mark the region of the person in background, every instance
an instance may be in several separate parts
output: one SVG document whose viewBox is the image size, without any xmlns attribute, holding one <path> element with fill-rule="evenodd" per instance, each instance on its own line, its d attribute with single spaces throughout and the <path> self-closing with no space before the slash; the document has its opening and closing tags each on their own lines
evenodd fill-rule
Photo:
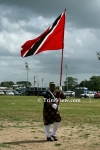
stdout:
<svg viewBox="0 0 100 150">
<path fill-rule="evenodd" d="M 38 98 L 40 96 L 40 92 L 38 90 Z"/>
<path fill-rule="evenodd" d="M 49 84 L 50 90 L 47 91 L 44 96 L 44 102 L 43 115 L 44 125 L 44 129 L 47 140 L 48 141 L 57 141 L 58 139 L 56 134 L 58 129 L 59 123 L 61 120 L 61 118 L 60 113 L 58 109 L 59 101 L 61 99 L 65 99 L 66 97 L 63 93 L 62 91 L 58 90 L 56 90 L 56 86 L 55 82 L 50 82 Z M 50 125 L 53 124 L 53 127 L 51 135 L 50 133 Z"/>
</svg>

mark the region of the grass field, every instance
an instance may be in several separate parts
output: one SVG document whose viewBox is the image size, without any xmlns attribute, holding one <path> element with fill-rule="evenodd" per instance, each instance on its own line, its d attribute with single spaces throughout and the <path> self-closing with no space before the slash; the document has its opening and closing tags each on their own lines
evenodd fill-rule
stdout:
<svg viewBox="0 0 100 150">
<path fill-rule="evenodd" d="M 42 116 L 43 104 L 42 97 L 39 97 L 39 101 L 37 96 L 0 96 L 0 119 L 6 119 L 14 121 L 28 120 L 32 119 L 32 120 L 37 122 L 40 121 L 42 122 L 43 118 Z M 100 99 L 96 99 L 92 98 L 90 102 L 89 98 L 84 99 L 82 98 L 81 97 L 80 102 L 75 101 L 76 98 L 72 98 L 72 100 L 68 98 L 65 99 L 67 99 L 66 103 L 65 101 L 60 103 L 60 112 L 62 117 L 63 123 L 68 124 L 68 123 L 75 124 L 80 124 L 80 123 L 84 124 L 87 123 L 100 125 Z"/>
<path fill-rule="evenodd" d="M 0 145 L 1 149 L 0 150 L 6 149 L 27 150 L 32 149 L 33 143 L 34 145 L 34 150 L 37 149 L 41 149 L 41 145 L 39 145 L 39 141 L 42 145 L 42 150 L 45 150 L 47 145 L 43 142 L 43 143 L 38 140 L 36 144 L 32 141 L 22 140 L 24 138 L 33 138 L 33 133 L 34 135 L 34 139 L 38 139 L 40 136 L 44 141 L 45 137 L 43 131 L 43 118 L 42 114 L 43 108 L 43 99 L 42 97 L 32 96 L 0 96 L 0 140 L 1 138 Z M 81 149 L 78 150 L 84 150 L 82 149 L 91 150 L 98 150 L 100 149 L 100 145 L 98 141 L 99 139 L 100 141 L 100 99 L 96 99 L 92 98 L 93 99 L 85 98 L 78 99 L 74 98 L 66 98 L 66 103 L 65 101 L 60 103 L 60 111 L 62 118 L 62 120 L 60 124 L 59 134 L 60 138 L 60 142 L 50 145 L 49 144 L 50 149 L 57 150 L 66 150 L 66 149 L 70 150 L 74 149 L 75 150 L 77 149 L 81 146 Z M 11 141 L 15 141 L 16 138 L 20 140 L 20 142 L 13 142 Z M 17 132 L 19 135 L 19 137 L 14 136 Z M 10 141 L 10 144 L 5 143 L 6 141 Z M 76 140 L 77 138 L 78 145 L 76 145 Z M 19 147 L 20 143 L 24 146 Z M 90 142 L 92 139 L 93 143 Z M 27 134 L 30 132 L 30 135 Z M 38 132 L 36 132 L 37 130 L 38 128 Z M 93 141 L 95 138 L 95 142 Z"/>
</svg>

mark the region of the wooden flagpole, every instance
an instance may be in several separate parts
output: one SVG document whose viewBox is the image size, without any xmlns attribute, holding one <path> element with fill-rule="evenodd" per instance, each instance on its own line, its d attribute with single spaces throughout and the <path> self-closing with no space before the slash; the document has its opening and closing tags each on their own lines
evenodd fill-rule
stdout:
<svg viewBox="0 0 100 150">
<path fill-rule="evenodd" d="M 60 75 L 60 86 L 59 88 L 62 92 L 62 74 L 63 62 L 63 50 L 62 48 L 62 53 L 61 62 Z"/>
<path fill-rule="evenodd" d="M 59 90 L 63 91 L 62 90 L 62 74 L 63 62 L 63 55 L 64 49 L 62 49 L 61 64 L 60 71 L 60 83 Z M 62 38 L 63 41 L 63 45 L 64 43 L 64 36 L 65 24 L 65 19 L 64 21 L 64 25 L 63 36 L 63 40 Z M 59 94 L 59 98 L 58 105 L 60 105 L 60 92 Z M 65 11 L 66 13 L 66 8 Z M 66 16 L 65 15 L 65 17 L 66 17 Z M 64 48 L 64 45 L 63 46 Z"/>
<path fill-rule="evenodd" d="M 64 49 L 62 49 L 61 64 L 60 73 L 60 84 L 59 88 L 62 92 L 62 74 L 63 62 L 63 53 Z M 63 39 L 63 45 L 64 45 L 64 35 L 65 25 L 65 19 L 64 21 L 64 24 L 63 37 L 62 41 Z M 65 14 L 65 18 L 64 19 L 66 18 L 66 14 Z M 65 10 L 64 14 L 66 11 L 66 8 Z M 63 47 L 64 47 L 64 46 L 63 46 Z"/>
</svg>

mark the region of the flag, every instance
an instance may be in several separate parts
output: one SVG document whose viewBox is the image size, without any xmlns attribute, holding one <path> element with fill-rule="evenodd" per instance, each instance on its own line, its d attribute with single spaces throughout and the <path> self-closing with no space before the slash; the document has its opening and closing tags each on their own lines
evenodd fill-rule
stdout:
<svg viewBox="0 0 100 150">
<path fill-rule="evenodd" d="M 64 47 L 64 31 L 65 23 L 65 19 L 66 13 L 65 15 L 66 9 L 54 22 L 46 31 L 36 38 L 31 40 L 26 41 L 22 47 L 21 54 L 22 57 L 26 57 L 28 56 L 35 55 L 44 51 L 51 50 L 56 50 L 63 49 Z"/>
</svg>

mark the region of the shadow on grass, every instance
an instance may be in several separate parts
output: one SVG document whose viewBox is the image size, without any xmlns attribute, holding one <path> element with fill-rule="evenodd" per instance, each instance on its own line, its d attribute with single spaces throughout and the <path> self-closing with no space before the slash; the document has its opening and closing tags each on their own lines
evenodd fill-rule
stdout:
<svg viewBox="0 0 100 150">
<path fill-rule="evenodd" d="M 48 141 L 46 140 L 27 140 L 23 141 L 19 141 L 9 142 L 5 142 L 1 144 L 6 144 L 17 145 L 30 143 L 44 143 Z"/>
</svg>

